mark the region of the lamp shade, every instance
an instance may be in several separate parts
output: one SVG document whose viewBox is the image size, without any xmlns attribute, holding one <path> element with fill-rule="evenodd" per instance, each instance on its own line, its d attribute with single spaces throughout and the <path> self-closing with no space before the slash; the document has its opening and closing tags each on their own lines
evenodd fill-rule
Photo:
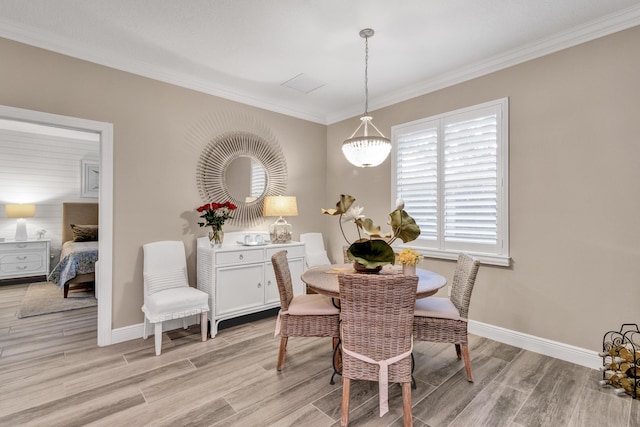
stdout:
<svg viewBox="0 0 640 427">
<path fill-rule="evenodd" d="M 36 210 L 36 206 L 33 204 L 8 204 L 5 206 L 6 214 L 7 218 L 30 218 L 35 216 Z"/>
<path fill-rule="evenodd" d="M 266 216 L 297 216 L 298 214 L 296 196 L 268 196 L 264 198 L 263 215 Z"/>
</svg>

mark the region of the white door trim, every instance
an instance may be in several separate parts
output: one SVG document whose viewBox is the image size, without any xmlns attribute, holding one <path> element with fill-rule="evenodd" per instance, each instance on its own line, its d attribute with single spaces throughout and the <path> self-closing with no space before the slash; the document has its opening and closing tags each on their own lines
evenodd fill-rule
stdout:
<svg viewBox="0 0 640 427">
<path fill-rule="evenodd" d="M 25 121 L 39 124 L 73 129 L 96 133 L 100 134 L 100 179 L 99 202 L 100 233 L 99 248 L 99 267 L 96 273 L 96 286 L 98 302 L 97 346 L 104 346 L 112 344 L 112 289 L 113 235 L 113 124 L 89 120 L 0 105 L 0 118 L 4 119 Z"/>
</svg>

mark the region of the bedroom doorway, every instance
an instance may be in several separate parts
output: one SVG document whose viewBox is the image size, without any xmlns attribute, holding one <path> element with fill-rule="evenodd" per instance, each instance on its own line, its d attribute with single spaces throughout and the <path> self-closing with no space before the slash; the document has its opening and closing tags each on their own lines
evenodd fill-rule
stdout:
<svg viewBox="0 0 640 427">
<path fill-rule="evenodd" d="M 86 132 L 97 135 L 99 144 L 99 164 L 100 168 L 98 197 L 100 222 L 99 261 L 96 265 L 96 296 L 98 300 L 97 327 L 97 346 L 105 346 L 112 343 L 112 261 L 113 235 L 113 124 L 77 118 L 5 106 L 0 106 L 0 120 L 13 121 L 41 125 L 52 129 L 49 130 L 61 129 Z"/>
</svg>

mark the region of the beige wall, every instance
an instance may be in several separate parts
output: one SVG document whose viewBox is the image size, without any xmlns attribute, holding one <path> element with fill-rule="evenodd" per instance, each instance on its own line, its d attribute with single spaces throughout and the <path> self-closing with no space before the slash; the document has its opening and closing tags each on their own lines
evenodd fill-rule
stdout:
<svg viewBox="0 0 640 427">
<path fill-rule="evenodd" d="M 593 350 L 601 349 L 602 335 L 609 330 L 618 330 L 622 322 L 640 323 L 640 184 L 640 26 L 470 81 L 373 112 L 374 122 L 385 134 L 394 125 L 503 97 L 510 98 L 510 220 L 512 268 L 481 266 L 470 310 L 471 319 L 512 330 Z M 383 222 L 390 206 L 390 160 L 377 169 L 359 170 L 349 166 L 340 153 L 340 142 L 356 128 L 357 118 L 328 127 L 328 199 L 333 202 L 342 191 L 354 195 L 370 215 Z M 454 263 L 427 259 L 422 265 L 451 276 Z M 336 226 L 330 228 L 331 252 L 335 257 L 343 244 Z"/>
<path fill-rule="evenodd" d="M 503 97 L 510 98 L 510 191 L 512 268 L 482 266 L 470 310 L 471 319 L 540 337 L 595 350 L 599 349 L 603 333 L 625 322 L 640 322 L 640 225 L 636 215 L 640 210 L 640 145 L 637 140 L 640 133 L 640 58 L 637 54 L 640 28 L 635 28 L 374 112 L 374 123 L 388 135 L 393 125 Z M 330 240 L 330 256 L 340 260 L 343 243 L 335 218 L 320 215 L 320 208 L 333 206 L 341 192 L 355 195 L 367 214 L 383 224 L 390 209 L 390 161 L 375 169 L 354 169 L 343 158 L 339 144 L 357 127 L 357 118 L 327 127 L 261 110 L 5 40 L 0 38 L 0 104 L 113 123 L 115 154 L 114 237 L 114 329 L 142 322 L 142 243 L 162 239 L 182 239 L 187 243 L 191 280 L 194 284 L 194 238 L 206 233 L 196 225 L 195 207 L 201 204 L 193 174 L 200 147 L 187 143 L 187 133 L 200 119 L 228 112 L 244 113 L 264 124 L 275 134 L 287 159 L 290 181 L 288 193 L 298 197 L 299 217 L 291 219 L 295 232 L 323 231 Z M 423 265 L 451 277 L 454 263 L 427 259 Z"/>
<path fill-rule="evenodd" d="M 16 107 L 112 123 L 114 127 L 114 192 L 113 328 L 142 323 L 142 244 L 155 240 L 182 239 L 187 246 L 190 280 L 195 286 L 195 238 L 206 235 L 206 231 L 197 225 L 197 215 L 194 209 L 205 202 L 199 198 L 195 177 L 196 162 L 206 140 L 200 147 L 188 139 L 189 132 L 203 120 L 225 114 L 245 116 L 262 124 L 273 134 L 280 145 L 287 161 L 289 181 L 287 194 L 298 196 L 299 217 L 289 219 L 294 225 L 294 235 L 307 231 L 323 231 L 315 213 L 320 211 L 323 202 L 318 196 L 326 193 L 326 126 L 316 124 L 240 104 L 6 40 L 0 38 L 0 104 Z M 231 231 L 238 228 L 229 223 L 224 229 Z M 260 228 L 268 229 L 266 221 Z"/>
</svg>

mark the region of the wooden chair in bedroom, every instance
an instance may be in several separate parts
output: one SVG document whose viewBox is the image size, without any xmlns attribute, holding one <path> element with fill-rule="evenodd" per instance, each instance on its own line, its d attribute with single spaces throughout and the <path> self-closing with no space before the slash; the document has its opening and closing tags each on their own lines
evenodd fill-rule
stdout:
<svg viewBox="0 0 640 427">
<path fill-rule="evenodd" d="M 160 241 L 143 245 L 144 259 L 143 267 L 144 285 L 144 304 L 142 308 L 144 315 L 144 339 L 148 338 L 147 323 L 155 324 L 155 354 L 160 356 L 162 340 L 162 322 L 167 320 L 183 318 L 183 328 L 187 329 L 187 317 L 198 314 L 201 316 L 200 322 L 202 341 L 206 341 L 207 331 L 208 294 L 197 289 L 190 287 L 188 283 L 185 248 L 182 241 Z"/>
</svg>

